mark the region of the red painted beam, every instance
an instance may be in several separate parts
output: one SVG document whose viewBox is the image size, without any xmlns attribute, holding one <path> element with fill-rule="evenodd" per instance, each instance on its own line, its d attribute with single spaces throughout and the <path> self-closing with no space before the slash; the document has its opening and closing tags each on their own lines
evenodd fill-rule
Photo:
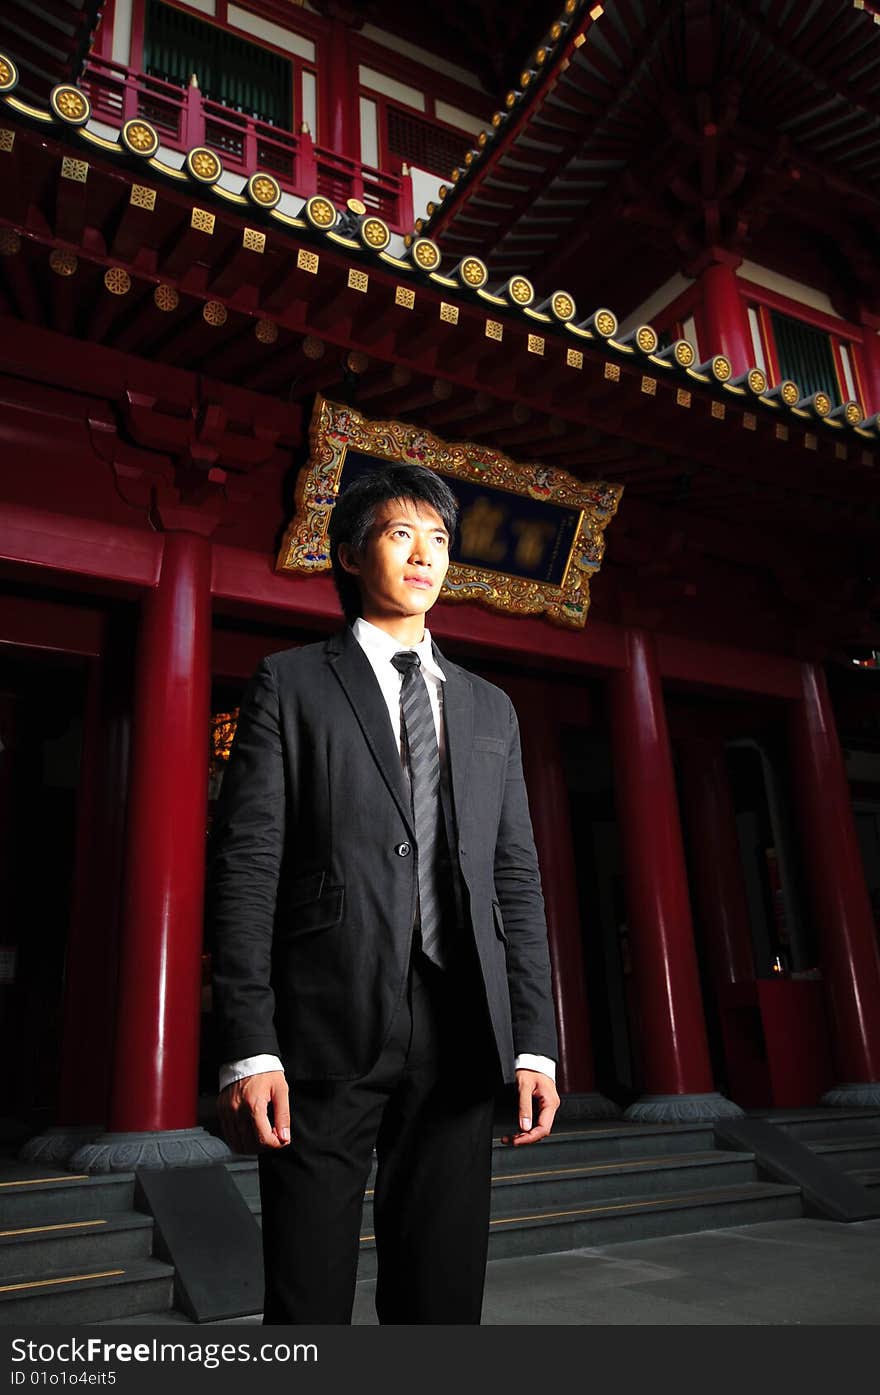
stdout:
<svg viewBox="0 0 880 1395">
<path fill-rule="evenodd" d="M 722 643 L 715 645 L 692 641 L 684 636 L 658 634 L 656 638 L 660 671 L 664 679 L 690 686 L 718 688 L 791 700 L 799 698 L 801 666 L 797 661 L 780 655 L 736 648 Z"/>
<path fill-rule="evenodd" d="M 134 594 L 157 585 L 162 540 L 159 534 L 8 505 L 0 518 L 0 556 L 33 581 L 35 570 L 109 583 L 118 594 Z M 540 618 L 507 616 L 470 603 L 443 601 L 430 617 L 434 634 L 475 651 L 534 662 L 540 654 L 542 664 L 598 671 L 619 669 L 624 663 L 625 630 L 591 619 L 582 631 L 559 629 Z M 219 610 L 253 617 L 272 616 L 321 630 L 338 628 L 343 623 L 332 581 L 327 572 L 310 577 L 276 573 L 272 556 L 216 543 L 212 549 L 212 591 Z M 693 686 L 711 687 L 788 699 L 798 696 L 799 664 L 777 655 L 696 642 L 680 636 L 660 635 L 657 640 L 661 673 L 665 679 Z M 28 632 L 20 618 L 10 636 Z M 5 614 L 0 611 L 0 635 Z"/>
<path fill-rule="evenodd" d="M 107 589 L 121 595 L 135 595 L 144 588 L 157 585 L 162 547 L 161 535 L 153 532 L 9 504 L 4 504 L 0 517 L 0 559 L 13 566 L 25 568 L 29 580 L 35 580 L 34 572 L 60 576 L 74 576 L 108 584 Z"/>
</svg>

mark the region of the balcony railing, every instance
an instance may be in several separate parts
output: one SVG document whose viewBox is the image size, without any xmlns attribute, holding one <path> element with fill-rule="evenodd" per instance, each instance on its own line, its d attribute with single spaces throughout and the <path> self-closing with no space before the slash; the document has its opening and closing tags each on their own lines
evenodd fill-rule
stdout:
<svg viewBox="0 0 880 1395">
<path fill-rule="evenodd" d="M 95 117 L 117 127 L 138 116 L 153 124 L 163 146 L 183 152 L 205 144 L 219 155 L 228 171 L 247 176 L 259 170 L 272 174 L 284 190 L 304 198 L 320 192 L 339 207 L 355 197 L 399 233 L 411 230 L 413 217 L 411 177 L 384 172 L 315 144 L 307 130 L 298 135 L 204 97 L 197 85 L 186 88 L 133 70 L 92 54 L 78 83 L 89 97 Z"/>
</svg>

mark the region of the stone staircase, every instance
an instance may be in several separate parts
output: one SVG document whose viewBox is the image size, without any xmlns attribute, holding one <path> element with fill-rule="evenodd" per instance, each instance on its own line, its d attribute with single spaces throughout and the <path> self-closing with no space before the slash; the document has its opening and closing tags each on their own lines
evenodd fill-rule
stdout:
<svg viewBox="0 0 880 1395">
<path fill-rule="evenodd" d="M 800 1189 L 762 1179 L 752 1154 L 719 1150 L 710 1124 L 639 1125 L 614 1122 L 561 1128 L 537 1147 L 516 1149 L 495 1143 L 489 1253 L 491 1260 L 800 1217 L 804 1212 Z M 173 1269 L 153 1256 L 152 1218 L 135 1209 L 133 1173 L 101 1177 L 78 1177 L 0 1158 L 0 1323 L 187 1322 L 173 1307 Z M 759 1116 L 788 1129 L 870 1185 L 880 1185 L 880 1111 L 817 1111 L 763 1113 Z M 260 1213 L 256 1160 L 242 1157 L 226 1167 L 258 1222 Z M 375 1275 L 371 1180 L 364 1203 L 359 1278 Z"/>
<path fill-rule="evenodd" d="M 515 1149 L 494 1143 L 489 1259 L 504 1258 L 801 1216 L 803 1212 L 799 1188 L 760 1180 L 752 1154 L 716 1150 L 711 1124 L 661 1125 L 601 1124 L 562 1129 L 534 1148 Z M 360 1280 L 375 1276 L 375 1242 L 372 1223 L 372 1176 L 365 1197 L 359 1269 Z M 241 1193 L 258 1219 L 260 1208 L 256 1174 L 251 1164 L 246 1161 L 229 1164 Z"/>
<path fill-rule="evenodd" d="M 29 1323 L 80 1323 L 170 1311 L 173 1298 L 173 1267 L 153 1258 L 153 1218 L 134 1208 L 134 1173 L 121 1173 L 106 1177 L 79 1176 L 34 1164 L 5 1159 L 0 1160 L 0 1324 Z"/>
<path fill-rule="evenodd" d="M 880 1109 L 818 1109 L 805 1111 L 779 1111 L 759 1112 L 756 1116 L 776 1125 L 867 1187 L 880 1189 Z"/>
</svg>

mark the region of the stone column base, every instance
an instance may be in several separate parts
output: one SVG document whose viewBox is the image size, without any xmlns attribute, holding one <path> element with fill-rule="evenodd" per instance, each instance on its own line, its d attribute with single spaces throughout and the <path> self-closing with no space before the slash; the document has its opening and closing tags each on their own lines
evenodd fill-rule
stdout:
<svg viewBox="0 0 880 1395">
<path fill-rule="evenodd" d="M 72 1156 L 87 1143 L 99 1136 L 102 1132 L 102 1124 L 96 1124 L 85 1126 L 53 1126 L 43 1132 L 27 1140 L 20 1149 L 17 1156 L 21 1159 L 51 1166 L 57 1165 L 67 1167 Z"/>
<path fill-rule="evenodd" d="M 717 1092 L 695 1094 L 647 1095 L 636 1101 L 625 1110 L 623 1117 L 633 1122 L 646 1123 L 688 1123 L 743 1116 L 744 1110 Z"/>
<path fill-rule="evenodd" d="M 236 1156 L 222 1140 L 199 1127 L 179 1130 L 114 1133 L 103 1133 L 79 1148 L 70 1159 L 69 1167 L 76 1172 L 107 1173 L 133 1170 L 138 1167 L 163 1168 L 202 1165 L 223 1162 Z"/>
<path fill-rule="evenodd" d="M 580 1093 L 566 1093 L 561 1096 L 561 1104 L 557 1116 L 557 1121 L 570 1122 L 619 1118 L 621 1114 L 620 1107 L 597 1091 Z"/>
<path fill-rule="evenodd" d="M 824 1106 L 850 1108 L 865 1108 L 880 1107 L 880 1082 L 847 1083 L 837 1085 L 821 1097 L 820 1103 Z"/>
</svg>

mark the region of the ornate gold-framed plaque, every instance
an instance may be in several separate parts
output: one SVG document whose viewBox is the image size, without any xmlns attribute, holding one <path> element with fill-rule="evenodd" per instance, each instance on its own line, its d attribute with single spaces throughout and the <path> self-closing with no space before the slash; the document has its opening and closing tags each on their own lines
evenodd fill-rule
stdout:
<svg viewBox="0 0 880 1395">
<path fill-rule="evenodd" d="M 310 426 L 310 454 L 298 477 L 295 492 L 296 512 L 284 535 L 276 564 L 277 571 L 314 574 L 331 568 L 327 526 L 337 496 L 353 477 L 381 462 L 417 463 L 436 470 L 446 478 L 460 503 L 460 519 L 441 599 L 477 601 L 515 616 L 543 614 L 558 624 L 582 628 L 589 612 L 589 579 L 599 571 L 604 551 L 604 530 L 618 508 L 624 486 L 605 482 L 582 482 L 563 470 L 538 463 L 517 463 L 498 450 L 472 443 L 447 443 L 419 426 L 392 420 L 370 420 L 354 409 L 317 396 Z"/>
</svg>

